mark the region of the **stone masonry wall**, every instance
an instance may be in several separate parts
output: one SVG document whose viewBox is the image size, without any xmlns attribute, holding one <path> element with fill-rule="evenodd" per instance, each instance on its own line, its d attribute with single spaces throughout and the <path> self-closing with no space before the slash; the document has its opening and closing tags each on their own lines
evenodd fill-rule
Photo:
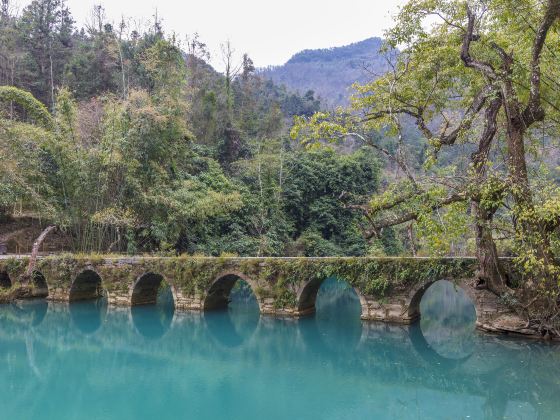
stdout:
<svg viewBox="0 0 560 420">
<path fill-rule="evenodd" d="M 48 286 L 50 300 L 68 301 L 72 288 L 79 277 L 86 271 L 96 273 L 101 279 L 101 284 L 111 306 L 127 306 L 150 303 L 148 297 L 153 295 L 152 287 L 159 287 L 159 282 L 138 282 L 146 275 L 163 279 L 172 289 L 176 309 L 180 311 L 203 311 L 208 294 L 230 292 L 233 277 L 245 280 L 251 287 L 258 301 L 261 313 L 275 316 L 298 317 L 314 313 L 315 297 L 322 282 L 331 275 L 345 280 L 351 285 L 359 296 L 362 307 L 362 319 L 407 324 L 414 322 L 419 316 L 419 303 L 424 292 L 433 282 L 443 279 L 457 282 L 472 299 L 476 309 L 479 324 L 487 323 L 507 310 L 491 292 L 474 288 L 473 283 L 477 260 L 466 258 L 432 259 L 394 258 L 202 258 L 188 257 L 168 258 L 150 257 L 96 258 L 64 256 L 41 259 L 37 268 L 45 278 Z M 17 281 L 24 260 L 12 261 L 0 260 L 0 272 L 4 272 Z"/>
</svg>

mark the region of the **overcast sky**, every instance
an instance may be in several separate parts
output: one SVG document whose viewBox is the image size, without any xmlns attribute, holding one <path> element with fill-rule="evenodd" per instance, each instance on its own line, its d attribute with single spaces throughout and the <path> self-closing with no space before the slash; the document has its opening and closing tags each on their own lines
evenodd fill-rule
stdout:
<svg viewBox="0 0 560 420">
<path fill-rule="evenodd" d="M 259 0 L 114 0 L 65 0 L 79 26 L 87 21 L 94 4 L 103 4 L 110 21 L 119 21 L 122 15 L 137 20 L 149 21 L 157 10 L 167 32 L 176 32 L 182 39 L 185 34 L 199 33 L 203 41 L 207 43 L 212 53 L 212 62 L 216 67 L 221 68 L 219 44 L 229 38 L 238 55 L 247 52 L 258 67 L 283 64 L 295 53 L 303 49 L 341 46 L 373 36 L 380 36 L 391 23 L 391 18 L 405 0 Z M 31 0 L 16 0 L 21 10 Z"/>
</svg>

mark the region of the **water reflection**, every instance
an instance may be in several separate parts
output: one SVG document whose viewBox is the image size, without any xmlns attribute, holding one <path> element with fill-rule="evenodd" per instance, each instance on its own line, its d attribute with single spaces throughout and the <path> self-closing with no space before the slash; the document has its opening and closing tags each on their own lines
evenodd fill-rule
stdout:
<svg viewBox="0 0 560 420">
<path fill-rule="evenodd" d="M 334 354 L 346 355 L 357 347 L 360 341 L 362 333 L 362 323 L 360 319 L 361 309 L 359 298 L 351 286 L 345 281 L 333 277 L 325 280 L 319 289 L 315 303 L 316 311 L 314 316 L 300 320 L 299 325 L 302 334 L 309 343 L 310 347 L 324 347 Z"/>
<path fill-rule="evenodd" d="M 461 358 L 453 357 L 445 357 L 445 351 L 441 353 L 441 345 L 437 350 L 427 341 L 420 324 L 415 324 L 408 327 L 408 333 L 413 347 L 417 353 L 419 355 L 435 369 L 450 369 L 459 366 L 467 360 L 468 360 L 471 354 L 465 356 Z"/>
<path fill-rule="evenodd" d="M 476 315 L 474 304 L 462 289 L 447 281 L 443 280 L 434 283 L 425 293 L 420 304 L 421 319 L 419 325 L 421 333 L 428 344 L 442 357 L 446 359 L 464 359 L 473 353 L 473 336 L 475 332 Z M 418 335 L 417 329 L 413 329 L 413 334 Z"/>
<path fill-rule="evenodd" d="M 78 330 L 87 335 L 95 333 L 102 325 L 107 313 L 107 302 L 106 298 L 102 298 L 98 299 L 85 301 L 73 302 L 68 305 L 71 320 L 73 324 Z"/>
<path fill-rule="evenodd" d="M 204 312 L 204 320 L 208 330 L 214 339 L 222 345 L 229 348 L 239 347 L 250 339 L 257 328 L 260 318 L 259 307 L 255 296 L 249 285 L 244 280 L 238 280 L 230 292 L 227 309 L 207 311 Z"/>
<path fill-rule="evenodd" d="M 198 419 L 235 418 L 271 420 L 291 418 L 462 419 L 556 419 L 560 408 L 560 352 L 558 347 L 538 343 L 506 340 L 470 331 L 470 348 L 442 347 L 443 340 L 427 342 L 437 334 L 423 325 L 409 326 L 359 322 L 359 304 L 346 305 L 344 285 L 326 283 L 317 300 L 317 316 L 297 321 L 287 321 L 258 316 L 258 308 L 251 312 L 237 310 L 235 294 L 227 311 L 161 317 L 161 308 L 150 306 L 133 316 L 132 325 L 127 309 L 105 311 L 99 306 L 49 304 L 46 316 L 38 316 L 41 307 L 0 305 L 0 388 L 13 391 L 0 394 L 2 418 L 65 419 L 139 419 L 192 417 Z M 431 310 L 423 307 L 424 322 L 435 325 L 429 316 Z M 443 325 L 461 327 L 446 320 Z M 246 301 L 252 299 L 240 291 Z"/>
<path fill-rule="evenodd" d="M 170 329 L 173 319 L 175 311 L 173 297 L 170 287 L 168 286 L 159 290 L 155 305 L 135 306 L 131 307 L 131 316 L 133 325 L 139 334 L 150 340 L 155 340 L 164 336 Z"/>
<path fill-rule="evenodd" d="M 258 311 L 250 311 L 239 309 L 229 309 L 222 311 L 213 311 L 204 313 L 204 320 L 209 332 L 215 340 L 225 347 L 233 348 L 238 347 L 245 343 L 254 333 L 258 325 L 259 319 L 259 315 Z"/>
<path fill-rule="evenodd" d="M 29 320 L 30 325 L 34 327 L 39 326 L 43 321 L 47 313 L 48 307 L 48 303 L 43 299 L 34 299 L 30 300 L 24 300 L 18 301 L 13 305 L 19 317 L 24 319 Z"/>
</svg>

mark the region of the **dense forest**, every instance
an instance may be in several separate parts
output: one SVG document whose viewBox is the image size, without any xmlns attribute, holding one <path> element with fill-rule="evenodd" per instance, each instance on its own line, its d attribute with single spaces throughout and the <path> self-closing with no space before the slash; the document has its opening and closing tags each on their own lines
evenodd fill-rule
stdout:
<svg viewBox="0 0 560 420">
<path fill-rule="evenodd" d="M 109 23 L 101 6 L 94 7 L 87 27 L 78 28 L 63 0 L 35 0 L 15 16 L 9 0 L 2 0 L 0 15 L 0 211 L 5 241 L 21 221 L 33 220 L 43 227 L 53 224 L 64 238 L 63 249 L 78 252 L 160 252 L 214 255 L 364 255 L 368 253 L 397 253 L 400 246 L 389 229 L 375 244 L 364 238 L 365 215 L 347 206 L 348 196 L 355 202 L 365 203 L 379 187 L 381 174 L 377 152 L 368 147 L 307 149 L 288 136 L 295 116 L 308 117 L 321 109 L 314 92 L 294 93 L 257 74 L 249 56 L 238 54 L 227 41 L 221 47 L 226 72 L 218 73 L 209 64 L 208 48 L 197 35 L 181 40 L 166 31 L 156 18 L 143 28 L 130 27 L 125 20 L 117 24 Z"/>
</svg>

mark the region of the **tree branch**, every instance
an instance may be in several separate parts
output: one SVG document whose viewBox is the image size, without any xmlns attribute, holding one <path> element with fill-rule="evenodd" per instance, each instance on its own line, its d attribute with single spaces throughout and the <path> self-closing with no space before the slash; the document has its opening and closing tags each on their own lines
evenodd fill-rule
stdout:
<svg viewBox="0 0 560 420">
<path fill-rule="evenodd" d="M 395 217 L 377 221 L 373 221 L 372 225 L 373 225 L 372 229 L 366 233 L 366 239 L 370 239 L 374 236 L 381 230 L 384 228 L 399 225 L 410 221 L 417 220 L 420 213 L 416 211 L 411 211 Z M 438 203 L 434 204 L 431 208 L 432 212 L 449 205 L 458 202 L 465 201 L 467 198 L 466 194 L 460 193 L 453 194 L 442 200 Z"/>
<path fill-rule="evenodd" d="M 554 22 L 560 18 L 560 0 L 548 0 L 543 19 L 536 33 L 532 49 L 532 55 L 530 67 L 531 74 L 530 85 L 530 96 L 527 106 L 523 112 L 523 117 L 526 128 L 537 121 L 542 121 L 545 115 L 541 102 L 541 75 L 540 60 L 542 51 L 549 31 Z"/>
<path fill-rule="evenodd" d="M 461 58 L 467 67 L 475 69 L 487 76 L 491 80 L 496 80 L 497 76 L 494 67 L 489 63 L 474 59 L 470 53 L 471 42 L 479 40 L 479 36 L 474 34 L 474 30 L 476 21 L 476 18 L 469 5 L 467 5 L 467 18 L 468 20 L 467 29 L 463 37 L 463 42 L 461 52 Z"/>
<path fill-rule="evenodd" d="M 364 136 L 360 134 L 355 132 L 346 133 L 342 136 L 353 136 L 358 138 L 364 143 L 369 145 L 388 157 L 396 163 L 403 171 L 414 186 L 418 185 L 408 166 L 402 156 L 396 156 L 391 153 L 386 149 L 372 142 L 367 140 Z"/>
<path fill-rule="evenodd" d="M 485 114 L 485 124 L 483 132 L 479 141 L 479 146 L 477 151 L 471 155 L 471 160 L 478 176 L 480 177 L 484 175 L 486 168 L 485 164 L 489 153 L 491 144 L 497 131 L 497 119 L 498 113 L 502 105 L 502 97 L 498 94 L 490 103 L 486 109 Z"/>
</svg>

